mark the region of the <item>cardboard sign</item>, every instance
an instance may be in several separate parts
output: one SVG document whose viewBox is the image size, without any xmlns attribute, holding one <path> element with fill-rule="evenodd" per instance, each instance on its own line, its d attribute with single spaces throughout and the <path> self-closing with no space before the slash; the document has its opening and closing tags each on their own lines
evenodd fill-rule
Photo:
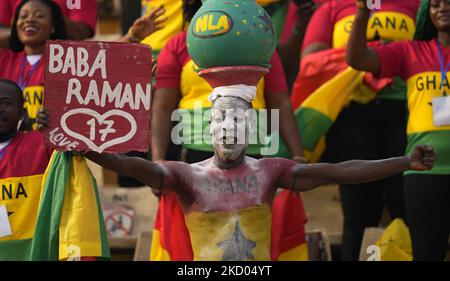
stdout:
<svg viewBox="0 0 450 281">
<path fill-rule="evenodd" d="M 44 107 L 49 111 L 50 119 L 50 129 L 45 132 L 48 145 L 62 151 L 70 150 L 106 152 L 148 151 L 150 130 L 151 83 L 152 79 L 151 66 L 151 47 L 139 44 L 133 44 L 79 41 L 48 41 L 45 48 L 45 90 Z"/>
</svg>

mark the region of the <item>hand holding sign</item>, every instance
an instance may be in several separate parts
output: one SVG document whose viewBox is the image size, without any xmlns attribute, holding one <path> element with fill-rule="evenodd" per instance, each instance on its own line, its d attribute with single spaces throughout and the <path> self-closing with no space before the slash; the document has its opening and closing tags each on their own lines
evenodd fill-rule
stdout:
<svg viewBox="0 0 450 281">
<path fill-rule="evenodd" d="M 150 48 L 144 45 L 94 42 L 49 41 L 46 46 L 46 70 L 45 83 L 46 95 L 44 107 L 49 111 L 38 114 L 40 118 L 39 127 L 50 125 L 46 135 L 49 144 L 59 150 L 92 150 L 98 152 L 107 152 L 148 151 L 152 67 L 151 54 Z"/>
</svg>

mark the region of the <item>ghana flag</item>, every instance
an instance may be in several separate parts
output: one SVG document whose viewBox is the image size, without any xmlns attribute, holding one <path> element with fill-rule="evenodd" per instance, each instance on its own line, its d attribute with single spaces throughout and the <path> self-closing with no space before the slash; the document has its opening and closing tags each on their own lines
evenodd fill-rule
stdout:
<svg viewBox="0 0 450 281">
<path fill-rule="evenodd" d="M 293 87 L 291 99 L 297 123 L 300 129 L 302 142 L 305 151 L 305 155 L 310 162 L 314 162 L 318 161 L 325 149 L 325 136 L 340 113 L 352 100 L 365 105 L 375 97 L 377 92 L 392 83 L 392 79 L 377 79 L 371 74 L 363 72 L 357 71 L 347 65 L 345 59 L 345 49 L 331 49 L 312 54 L 302 59 L 300 72 Z M 278 156 L 284 157 L 288 157 L 289 153 L 285 145 L 280 140 L 280 147 Z M 272 137 L 279 137 L 277 134 Z"/>
<path fill-rule="evenodd" d="M 267 233 L 271 232 L 271 237 L 265 237 L 266 244 L 270 242 L 270 259 L 274 261 L 307 261 L 309 258 L 304 225 L 306 224 L 307 220 L 303 205 L 302 199 L 299 193 L 288 190 L 282 190 L 276 196 L 272 206 L 272 211 L 261 215 L 271 218 L 262 226 L 266 227 L 271 225 L 271 230 L 265 232 Z M 153 231 L 150 258 L 151 261 L 191 261 L 195 259 L 193 248 L 200 252 L 200 248 L 204 246 L 202 242 L 204 240 L 196 235 L 194 238 L 194 248 L 191 243 L 191 237 L 185 222 L 184 214 L 177 200 L 175 193 L 169 192 L 162 195 Z M 261 259 L 267 259 L 269 252 L 261 256 L 261 248 L 257 248 L 254 258 Z M 222 224 L 220 217 L 216 214 L 212 216 L 217 219 L 213 224 L 220 229 L 226 226 Z M 198 229 L 202 229 L 207 226 L 196 227 L 191 215 L 188 219 L 190 223 L 191 231 Z M 229 236 L 235 232 L 229 230 L 234 228 L 228 224 Z M 201 255 L 197 255 L 196 259 L 202 259 Z"/>
<path fill-rule="evenodd" d="M 43 178 L 43 185 L 35 231 L 31 248 L 30 260 L 60 260 L 75 259 L 79 257 L 89 257 L 110 258 L 109 246 L 104 223 L 96 182 L 91 173 L 83 156 L 74 156 L 69 152 L 54 152 Z"/>
<path fill-rule="evenodd" d="M 39 131 L 30 133 L 21 133 L 13 140 L 5 153 L 5 157 L 12 154 L 24 156 L 10 159 L 8 167 L 15 166 L 17 171 L 16 176 L 1 179 L 1 185 L 7 198 L 1 200 L 0 205 L 5 205 L 8 211 L 12 234 L 5 237 L 0 238 L 0 260 L 75 260 L 79 257 L 95 257 L 110 258 L 109 247 L 104 225 L 102 212 L 95 181 L 83 157 L 72 156 L 70 152 L 54 152 L 46 169 L 48 161 L 48 155 L 45 151 L 43 143 L 29 142 L 38 137 Z M 25 150 L 31 147 L 36 153 L 20 153 L 19 150 Z M 2 173 L 12 174 L 7 170 L 0 169 Z M 14 164 L 21 159 L 20 165 Z M 28 146 L 21 146 L 27 142 Z"/>
<path fill-rule="evenodd" d="M 0 151 L 0 208 L 4 210 L 0 214 L 0 261 L 5 260 L 28 260 L 34 231 L 39 203 L 43 175 L 49 163 L 51 152 L 46 149 L 43 135 L 39 132 L 33 131 L 31 132 L 20 132 Z"/>
</svg>

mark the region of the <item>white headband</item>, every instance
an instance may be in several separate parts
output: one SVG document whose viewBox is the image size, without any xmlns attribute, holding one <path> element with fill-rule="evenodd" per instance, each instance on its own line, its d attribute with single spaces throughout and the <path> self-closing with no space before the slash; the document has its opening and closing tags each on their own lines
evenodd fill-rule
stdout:
<svg viewBox="0 0 450 281">
<path fill-rule="evenodd" d="M 238 84 L 240 85 L 223 86 L 214 88 L 212 93 L 209 95 L 208 99 L 211 103 L 215 103 L 213 102 L 220 97 L 236 97 L 241 98 L 250 103 L 253 101 L 256 95 L 257 87 L 255 86 L 250 86 L 242 84 Z"/>
</svg>

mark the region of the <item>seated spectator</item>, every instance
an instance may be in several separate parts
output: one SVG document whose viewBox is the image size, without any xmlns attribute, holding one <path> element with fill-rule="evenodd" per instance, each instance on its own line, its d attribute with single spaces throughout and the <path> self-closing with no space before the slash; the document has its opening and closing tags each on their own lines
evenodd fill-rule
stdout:
<svg viewBox="0 0 450 281">
<path fill-rule="evenodd" d="M 51 151 L 46 149 L 43 135 L 37 131 L 28 132 L 18 131 L 18 127 L 25 114 L 23 107 L 24 99 L 21 89 L 14 82 L 1 78 L 0 83 L 0 185 L 10 187 L 9 192 L 4 192 L 0 199 L 0 205 L 6 206 L 8 218 L 12 231 L 11 235 L 0 237 L 0 260 L 25 260 L 28 254 L 27 247 L 16 245 L 14 251 L 10 251 L 7 241 L 20 240 L 18 244 L 24 244 L 33 237 L 41 189 L 42 178 L 51 156 Z"/>
</svg>

